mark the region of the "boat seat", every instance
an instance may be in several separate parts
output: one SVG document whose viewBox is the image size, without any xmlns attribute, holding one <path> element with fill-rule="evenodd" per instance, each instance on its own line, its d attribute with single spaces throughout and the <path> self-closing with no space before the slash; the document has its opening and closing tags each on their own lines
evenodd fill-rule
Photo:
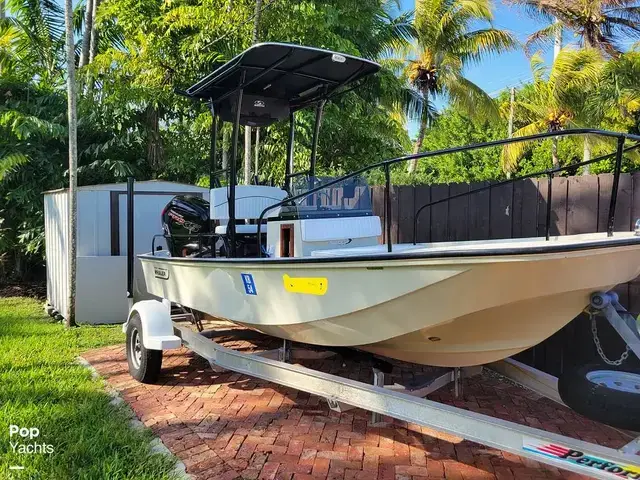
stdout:
<svg viewBox="0 0 640 480">
<path fill-rule="evenodd" d="M 258 219 L 263 210 L 268 207 L 280 202 L 288 195 L 286 191 L 276 187 L 257 185 L 238 185 L 235 191 L 235 215 L 236 219 Z M 227 187 L 214 188 L 210 190 L 210 217 L 213 220 L 224 221 L 229 221 L 228 202 L 228 191 Z M 267 213 L 266 217 L 277 216 L 279 212 L 279 208 L 275 208 Z"/>
<path fill-rule="evenodd" d="M 380 216 L 371 216 L 312 219 L 306 219 L 301 221 L 301 230 L 303 242 L 323 242 L 336 240 L 375 237 L 379 237 L 382 233 Z"/>
<path fill-rule="evenodd" d="M 244 235 L 257 235 L 257 230 L 258 224 L 236 224 L 236 233 Z M 220 225 L 215 228 L 215 233 L 221 235 L 227 235 L 227 225 Z M 266 233 L 266 227 L 262 226 L 261 233 Z"/>
</svg>

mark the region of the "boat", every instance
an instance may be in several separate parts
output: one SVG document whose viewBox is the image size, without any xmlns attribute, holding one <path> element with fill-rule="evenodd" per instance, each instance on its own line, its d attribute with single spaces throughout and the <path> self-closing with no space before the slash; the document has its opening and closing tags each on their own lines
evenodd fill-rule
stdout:
<svg viewBox="0 0 640 480">
<path fill-rule="evenodd" d="M 278 43 L 255 44 L 180 94 L 208 103 L 213 117 L 209 201 L 176 196 L 163 211 L 164 241 L 153 245 L 151 252 L 137 256 L 143 269 L 142 287 L 152 295 L 217 319 L 232 322 L 282 339 L 326 347 L 350 347 L 373 354 L 419 364 L 450 367 L 481 365 L 503 359 L 538 344 L 565 326 L 589 304 L 592 292 L 607 291 L 640 275 L 640 236 L 635 232 L 613 232 L 613 222 L 622 154 L 628 142 L 640 142 L 640 136 L 588 129 L 558 132 L 410 155 L 370 165 L 340 178 L 318 178 L 314 169 L 324 103 L 360 85 L 379 70 L 379 65 L 369 60 L 322 49 Z M 383 169 L 386 184 L 385 207 L 389 211 L 390 167 L 407 160 L 544 138 L 595 133 L 617 140 L 617 150 L 610 155 L 616 164 L 607 232 L 553 237 L 548 234 L 540 238 L 424 243 L 391 244 L 390 221 L 383 222 L 373 211 L 367 177 L 373 169 Z M 284 186 L 237 185 L 237 149 L 239 126 L 266 126 L 288 118 L 289 128 Z M 316 113 L 308 172 L 292 172 L 296 111 L 314 106 Z M 217 170 L 216 137 L 219 120 L 233 122 L 232 157 L 226 172 Z M 562 171 L 562 167 L 542 173 L 550 177 Z M 219 185 L 220 174 L 226 175 L 226 186 Z"/>
</svg>

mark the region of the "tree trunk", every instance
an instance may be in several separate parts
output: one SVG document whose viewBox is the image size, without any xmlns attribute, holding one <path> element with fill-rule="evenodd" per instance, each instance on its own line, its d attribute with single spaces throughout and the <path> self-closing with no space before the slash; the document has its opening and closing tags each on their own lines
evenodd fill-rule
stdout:
<svg viewBox="0 0 640 480">
<path fill-rule="evenodd" d="M 559 167 L 558 148 L 558 137 L 553 137 L 552 142 L 552 164 L 554 168 Z"/>
<path fill-rule="evenodd" d="M 223 129 L 223 133 L 222 154 L 222 170 L 227 170 L 228 166 L 228 159 L 229 161 L 228 155 L 230 139 L 230 131 L 227 129 Z"/>
<path fill-rule="evenodd" d="M 159 121 L 160 115 L 157 108 L 148 105 L 146 112 L 147 134 L 147 160 L 155 178 L 157 173 L 164 165 L 164 151 L 162 139 L 160 134 Z"/>
<path fill-rule="evenodd" d="M 244 161 L 244 183 L 248 186 L 251 182 L 251 152 L 252 128 L 246 125 L 245 130 L 245 138 Z M 262 6 L 262 0 L 256 0 L 254 15 L 253 35 L 252 44 L 256 44 L 258 39 L 258 31 Z M 258 145 L 256 144 L 256 152 L 257 154 Z M 256 137 L 256 142 L 258 142 L 258 137 Z M 257 169 L 255 174 L 258 174 Z"/>
<path fill-rule="evenodd" d="M 559 26 L 558 30 L 555 34 L 554 43 L 554 53 L 553 60 L 555 61 L 557 58 L 562 48 L 562 28 L 563 27 Z M 561 23 L 558 17 L 554 18 L 554 23 L 559 24 Z"/>
<path fill-rule="evenodd" d="M 254 13 L 253 37 L 253 44 L 258 43 L 258 34 L 261 14 L 262 8 L 262 0 L 256 0 L 256 3 Z"/>
<path fill-rule="evenodd" d="M 515 100 L 515 87 L 511 87 L 510 92 L 510 104 L 508 124 L 508 138 L 512 138 L 513 134 L 513 128 Z"/>
<path fill-rule="evenodd" d="M 251 127 L 245 125 L 245 133 L 244 156 L 244 185 L 250 185 L 251 173 Z"/>
<path fill-rule="evenodd" d="M 417 138 L 414 147 L 413 153 L 416 154 L 420 152 L 424 139 L 426 133 L 428 116 L 428 97 L 425 93 L 425 102 L 426 108 L 425 112 L 421 115 L 421 119 Z M 414 173 L 417 167 L 418 160 L 414 159 L 409 161 L 407 173 L 412 174 Z"/>
<path fill-rule="evenodd" d="M 592 157 L 592 149 L 589 137 L 588 135 L 584 135 L 583 158 L 583 162 L 590 161 Z M 582 167 L 582 175 L 590 175 L 590 170 L 591 164 Z"/>
<path fill-rule="evenodd" d="M 92 9 L 92 28 L 90 41 L 89 56 L 89 63 L 93 62 L 94 59 L 97 53 L 98 47 L 99 34 L 96 28 L 96 20 L 97 10 L 101 0 L 93 0 Z"/>
<path fill-rule="evenodd" d="M 6 18 L 6 9 L 5 0 L 0 0 L 0 20 L 2 20 Z M 0 74 L 2 74 L 2 69 L 0 66 Z"/>
<path fill-rule="evenodd" d="M 75 326 L 76 271 L 77 259 L 76 255 L 77 237 L 77 117 L 76 102 L 75 67 L 73 12 L 72 0 L 65 0 L 66 53 L 67 59 L 67 83 L 68 105 L 69 159 L 69 193 L 68 197 L 69 209 L 69 239 L 67 256 L 68 280 L 68 296 L 67 309 L 65 317 L 65 326 L 70 327 Z"/>
<path fill-rule="evenodd" d="M 84 18 L 84 34 L 82 40 L 82 46 L 80 59 L 79 63 L 79 67 L 82 67 L 88 64 L 89 60 L 90 49 L 91 39 L 93 31 L 93 10 L 94 0 L 87 0 Z"/>
<path fill-rule="evenodd" d="M 254 173 L 256 177 L 259 175 L 259 151 L 260 131 L 260 127 L 256 127 L 255 136 L 255 140 L 254 161 Z"/>
</svg>

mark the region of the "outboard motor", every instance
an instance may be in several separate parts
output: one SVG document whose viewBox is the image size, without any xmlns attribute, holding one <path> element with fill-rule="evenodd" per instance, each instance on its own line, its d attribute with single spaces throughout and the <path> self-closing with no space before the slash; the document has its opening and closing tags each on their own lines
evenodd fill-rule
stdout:
<svg viewBox="0 0 640 480">
<path fill-rule="evenodd" d="M 167 204 L 162 213 L 163 230 L 167 238 L 167 243 L 170 250 L 171 256 L 180 257 L 188 256 L 197 253 L 202 253 L 202 247 L 209 247 L 212 240 L 210 236 L 206 235 L 211 233 L 211 227 L 209 202 L 197 196 L 185 195 L 178 195 Z"/>
</svg>

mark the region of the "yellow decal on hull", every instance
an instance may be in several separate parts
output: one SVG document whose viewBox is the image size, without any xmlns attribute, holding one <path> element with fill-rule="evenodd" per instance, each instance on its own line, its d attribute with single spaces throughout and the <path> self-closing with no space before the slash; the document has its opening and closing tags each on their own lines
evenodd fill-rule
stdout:
<svg viewBox="0 0 640 480">
<path fill-rule="evenodd" d="M 313 278 L 309 277 L 303 277 L 293 278 L 284 273 L 283 277 L 283 281 L 286 291 L 293 293 L 297 293 L 315 295 L 325 295 L 328 287 L 328 282 L 327 278 L 321 277 L 317 277 Z"/>
</svg>

